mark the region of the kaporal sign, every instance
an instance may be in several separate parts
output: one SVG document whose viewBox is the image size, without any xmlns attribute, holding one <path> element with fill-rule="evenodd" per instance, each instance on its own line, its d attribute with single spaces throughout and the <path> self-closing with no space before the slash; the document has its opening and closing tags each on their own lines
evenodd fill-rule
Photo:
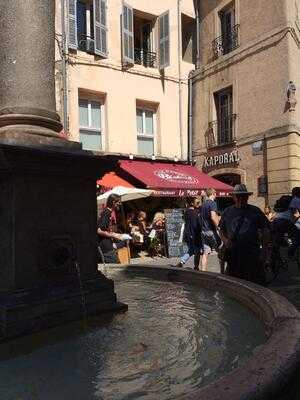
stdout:
<svg viewBox="0 0 300 400">
<path fill-rule="evenodd" d="M 204 168 L 208 168 L 220 165 L 232 164 L 237 163 L 240 161 L 239 155 L 237 150 L 235 150 L 229 153 L 228 152 L 211 156 L 208 156 L 204 157 L 203 169 Z"/>
</svg>

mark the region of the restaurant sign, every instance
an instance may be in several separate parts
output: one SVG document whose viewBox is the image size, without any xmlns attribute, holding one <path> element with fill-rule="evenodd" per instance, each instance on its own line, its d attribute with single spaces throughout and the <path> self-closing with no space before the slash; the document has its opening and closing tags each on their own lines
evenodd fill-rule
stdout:
<svg viewBox="0 0 300 400">
<path fill-rule="evenodd" d="M 154 171 L 154 175 L 155 175 L 164 181 L 171 183 L 189 185 L 195 185 L 198 183 L 198 179 L 194 177 L 178 171 L 170 169 L 160 169 Z"/>
<path fill-rule="evenodd" d="M 205 191 L 202 189 L 154 189 L 152 192 L 152 196 L 155 197 L 190 197 L 205 196 Z M 217 196 L 227 196 L 230 194 L 229 193 L 222 190 L 217 190 Z"/>
<path fill-rule="evenodd" d="M 220 154 L 218 154 L 210 156 L 206 156 L 204 157 L 203 168 L 208 168 L 229 164 L 238 164 L 240 160 L 238 152 L 238 150 L 233 150 L 233 151 Z"/>
</svg>

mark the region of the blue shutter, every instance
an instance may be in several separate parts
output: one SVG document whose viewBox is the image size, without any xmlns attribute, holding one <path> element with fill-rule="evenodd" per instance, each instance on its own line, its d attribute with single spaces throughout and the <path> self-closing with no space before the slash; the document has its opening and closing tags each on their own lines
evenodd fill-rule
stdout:
<svg viewBox="0 0 300 400">
<path fill-rule="evenodd" d="M 77 37 L 77 0 L 68 0 L 68 47 L 73 49 L 77 49 L 78 44 Z"/>
<path fill-rule="evenodd" d="M 100 55 L 107 58 L 107 0 L 93 0 L 94 10 L 94 30 L 95 50 L 95 54 Z"/>
<path fill-rule="evenodd" d="M 134 43 L 133 20 L 133 8 L 128 5 L 125 3 L 123 3 L 122 20 L 122 33 L 123 61 L 127 63 L 134 64 Z"/>
<path fill-rule="evenodd" d="M 167 11 L 167 12 L 159 16 L 158 20 L 159 34 L 159 69 L 163 69 L 169 66 L 170 64 L 170 37 L 169 16 L 169 11 Z"/>
</svg>

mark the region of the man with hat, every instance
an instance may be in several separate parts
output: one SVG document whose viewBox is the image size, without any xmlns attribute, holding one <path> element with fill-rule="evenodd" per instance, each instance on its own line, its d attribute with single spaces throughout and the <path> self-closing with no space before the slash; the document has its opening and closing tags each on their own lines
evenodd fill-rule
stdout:
<svg viewBox="0 0 300 400">
<path fill-rule="evenodd" d="M 226 255 L 227 264 L 226 273 L 231 276 L 251 281 L 257 283 L 264 284 L 264 270 L 262 264 L 262 251 L 266 251 L 267 256 L 267 244 L 269 239 L 269 221 L 258 207 L 248 204 L 249 196 L 253 193 L 248 191 L 246 185 L 242 184 L 237 184 L 231 194 L 234 201 L 234 205 L 227 208 L 222 215 L 219 227 L 222 240 L 227 250 Z M 263 249 L 260 248 L 262 243 Z M 266 262 L 268 257 L 265 257 Z"/>
</svg>

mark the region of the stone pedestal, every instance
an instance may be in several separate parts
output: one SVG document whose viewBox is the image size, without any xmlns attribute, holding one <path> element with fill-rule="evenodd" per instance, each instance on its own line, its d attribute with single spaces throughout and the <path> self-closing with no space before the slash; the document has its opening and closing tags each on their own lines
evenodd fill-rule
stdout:
<svg viewBox="0 0 300 400">
<path fill-rule="evenodd" d="M 95 184 L 98 159 L 83 151 L 58 151 L 0 144 L 0 211 L 1 215 L 0 234 L 1 259 L 0 264 L 0 337 L 7 338 L 35 331 L 72 320 L 81 319 L 85 316 L 107 311 L 126 310 L 126 305 L 117 302 L 113 282 L 97 271 L 96 250 L 97 243 L 96 230 L 96 189 Z"/>
<path fill-rule="evenodd" d="M 81 150 L 81 144 L 63 139 L 58 133 L 62 128 L 55 106 L 54 52 L 55 48 L 55 0 L 0 0 L 0 40 L 1 44 L 0 61 L 0 211 L 1 215 L 0 232 L 0 338 L 8 338 L 28 333 L 100 312 L 127 309 L 126 305 L 117 302 L 113 282 L 97 271 L 96 252 L 96 174 L 98 161 L 90 154 Z"/>
</svg>

